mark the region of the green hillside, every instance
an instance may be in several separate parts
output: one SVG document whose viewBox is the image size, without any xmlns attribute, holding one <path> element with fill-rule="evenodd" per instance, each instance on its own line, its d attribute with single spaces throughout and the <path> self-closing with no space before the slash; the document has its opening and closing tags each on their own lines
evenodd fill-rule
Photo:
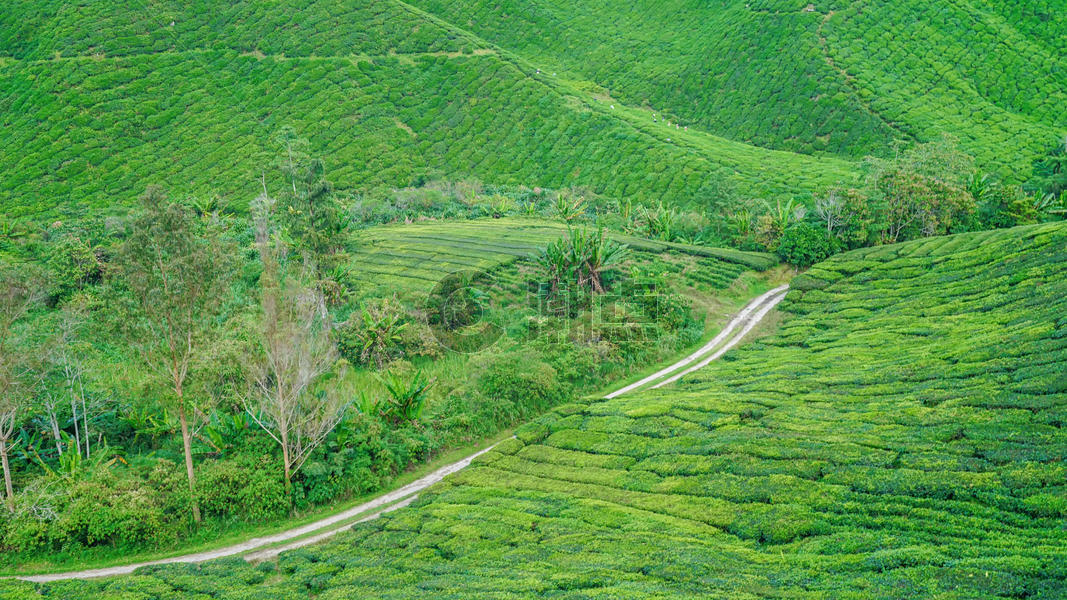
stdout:
<svg viewBox="0 0 1067 600">
<path fill-rule="evenodd" d="M 679 386 L 608 401 L 591 400 L 569 405 L 519 430 L 517 436 L 406 509 L 364 525 L 330 543 L 284 554 L 275 565 L 249 566 L 238 560 L 151 568 L 118 580 L 44 584 L 4 583 L 7 597 L 164 597 L 197 593 L 207 598 L 370 597 L 729 598 L 1061 598 L 1067 590 L 1067 491 L 1065 480 L 1067 382 L 1061 367 L 1067 356 L 1067 227 L 1056 224 L 938 238 L 845 253 L 817 266 L 797 281 L 783 308 L 790 314 L 776 334 L 731 354 L 683 381 Z"/>
<path fill-rule="evenodd" d="M 682 132 L 645 122 L 543 73 L 513 55 L 501 55 L 471 34 L 434 21 L 398 2 L 319 2 L 307 5 L 308 19 L 291 26 L 284 10 L 259 3 L 239 3 L 227 10 L 170 3 L 139 12 L 100 2 L 76 9 L 67 3 L 21 2 L 5 12 L 0 64 L 0 120 L 9 141 L 0 157 L 0 202 L 9 216 L 63 213 L 129 205 L 149 182 L 203 198 L 215 194 L 240 207 L 256 192 L 272 135 L 290 125 L 328 165 L 330 178 L 341 192 L 408 184 L 427 177 L 476 177 L 488 182 L 562 187 L 582 184 L 608 196 L 684 203 L 706 184 L 727 184 L 754 195 L 810 190 L 854 177 L 847 163 L 774 152 L 694 131 Z"/>
<path fill-rule="evenodd" d="M 1016 178 L 1027 177 L 1030 160 L 1067 128 L 1067 69 L 1063 15 L 1067 6 L 1062 0 L 1016 3 L 975 0 L 947 3 L 926 0 L 845 2 L 840 0 L 727 0 L 712 2 L 596 2 L 412 0 L 417 5 L 567 77 L 590 82 L 622 101 L 735 140 L 798 152 L 825 152 L 854 157 L 885 151 L 889 139 L 928 140 L 946 131 L 960 136 L 985 167 Z"/>
<path fill-rule="evenodd" d="M 685 204 L 705 189 L 736 189 L 743 197 L 803 194 L 855 179 L 855 159 L 888 151 L 891 140 L 930 140 L 943 133 L 957 134 L 982 167 L 1015 182 L 1029 177 L 1030 162 L 1067 128 L 1062 0 L 1028 3 L 1026 9 L 975 0 L 944 7 L 923 1 L 854 3 L 789 0 L 604 3 L 359 0 L 302 0 L 298 2 L 155 2 L 147 8 L 95 1 L 17 0 L 0 13 L 0 122 L 8 142 L 0 156 L 0 202 L 9 216 L 70 216 L 92 209 L 127 207 L 149 182 L 201 198 L 215 195 L 240 208 L 255 191 L 271 136 L 290 125 L 326 163 L 333 183 L 343 192 L 407 185 L 430 178 L 475 177 L 494 184 L 585 186 L 609 197 Z"/>
</svg>

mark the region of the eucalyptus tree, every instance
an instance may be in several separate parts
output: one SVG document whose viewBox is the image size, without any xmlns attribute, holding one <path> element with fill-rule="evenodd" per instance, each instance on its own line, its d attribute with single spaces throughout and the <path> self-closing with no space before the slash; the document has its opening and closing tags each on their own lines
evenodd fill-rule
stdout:
<svg viewBox="0 0 1067 600">
<path fill-rule="evenodd" d="M 169 392 L 163 403 L 163 407 L 174 409 L 178 415 L 194 521 L 200 522 L 192 449 L 191 419 L 203 414 L 211 398 L 207 395 L 188 394 L 190 368 L 212 350 L 211 336 L 220 331 L 221 311 L 234 270 L 235 247 L 226 237 L 216 221 L 200 219 L 187 207 L 169 200 L 159 187 L 150 187 L 142 197 L 143 209 L 133 222 L 116 258 L 117 271 L 132 300 L 125 328 L 130 344 L 137 349 L 151 372 Z"/>
</svg>

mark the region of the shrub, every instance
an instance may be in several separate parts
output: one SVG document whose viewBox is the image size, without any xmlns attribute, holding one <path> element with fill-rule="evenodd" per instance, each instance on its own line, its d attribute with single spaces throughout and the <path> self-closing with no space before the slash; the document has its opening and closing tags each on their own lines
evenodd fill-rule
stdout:
<svg viewBox="0 0 1067 600">
<path fill-rule="evenodd" d="M 819 533 L 826 527 L 820 522 L 813 511 L 805 506 L 788 504 L 777 504 L 773 505 L 749 505 L 726 527 L 729 532 L 740 537 L 773 544 L 790 542 L 798 538 Z"/>
<path fill-rule="evenodd" d="M 805 222 L 801 222 L 792 226 L 783 234 L 778 247 L 777 253 L 781 259 L 799 268 L 806 268 L 829 257 L 837 251 L 837 246 L 834 240 L 822 229 Z"/>
<path fill-rule="evenodd" d="M 556 370 L 547 364 L 537 352 L 527 349 L 501 355 L 492 355 L 482 361 L 477 378 L 477 388 L 491 404 L 498 423 L 509 423 L 542 411 L 564 399 L 563 387 L 558 378 Z"/>
<path fill-rule="evenodd" d="M 87 546 L 106 545 L 125 547 L 146 546 L 160 546 L 177 538 L 185 520 L 166 513 L 164 508 L 166 503 L 159 492 L 144 485 L 140 478 L 118 475 L 108 471 L 96 473 L 88 480 L 77 482 L 69 488 L 69 502 L 54 523 L 54 538 Z"/>
<path fill-rule="evenodd" d="M 235 459 L 212 461 L 201 464 L 199 468 L 198 492 L 202 511 L 207 515 L 225 518 L 239 518 L 251 521 L 268 520 L 286 515 L 291 506 L 273 456 L 238 455 Z"/>
</svg>

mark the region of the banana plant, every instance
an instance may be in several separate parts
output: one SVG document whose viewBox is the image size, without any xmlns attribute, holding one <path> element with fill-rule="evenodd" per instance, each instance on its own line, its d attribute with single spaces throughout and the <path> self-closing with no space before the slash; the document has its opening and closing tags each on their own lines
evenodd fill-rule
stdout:
<svg viewBox="0 0 1067 600">
<path fill-rule="evenodd" d="M 364 361 L 373 360 L 378 369 L 383 368 L 385 360 L 388 355 L 390 346 L 401 341 L 403 332 L 407 327 L 407 323 L 403 323 L 401 314 L 389 313 L 377 315 L 365 307 L 361 312 L 363 326 L 360 334 L 360 359 Z"/>
<path fill-rule="evenodd" d="M 407 380 L 402 376 L 390 371 L 383 377 L 378 378 L 389 393 L 385 403 L 379 405 L 380 413 L 384 419 L 397 423 L 417 421 L 423 413 L 429 389 L 433 386 L 436 380 L 432 378 L 425 378 L 421 371 L 417 371 L 411 379 Z"/>
<path fill-rule="evenodd" d="M 557 215 L 566 223 L 570 223 L 586 213 L 586 209 L 584 196 L 574 196 L 569 193 L 561 191 L 557 195 L 555 201 L 555 210 Z"/>
</svg>

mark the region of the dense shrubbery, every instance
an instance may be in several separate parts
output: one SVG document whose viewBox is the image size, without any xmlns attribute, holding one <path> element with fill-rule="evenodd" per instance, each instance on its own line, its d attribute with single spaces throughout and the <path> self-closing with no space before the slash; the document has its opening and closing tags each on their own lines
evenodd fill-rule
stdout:
<svg viewBox="0 0 1067 600">
<path fill-rule="evenodd" d="M 1062 218 L 1067 212 L 1059 209 L 1056 198 L 1035 188 L 1028 192 L 1024 186 L 1005 184 L 975 168 L 973 157 L 962 151 L 955 137 L 944 136 L 936 141 L 899 148 L 892 159 L 868 157 L 864 164 L 865 179 L 862 187 L 833 187 L 817 194 L 808 206 L 793 199 L 729 207 L 728 237 L 737 247 L 774 251 L 785 260 L 799 266 L 808 266 L 838 251 L 952 233 L 1017 226 Z"/>
<path fill-rule="evenodd" d="M 794 225 L 785 230 L 779 242 L 777 253 L 782 260 L 798 267 L 806 268 L 829 257 L 837 251 L 837 241 L 824 230 L 808 222 L 802 222 Z"/>
</svg>

